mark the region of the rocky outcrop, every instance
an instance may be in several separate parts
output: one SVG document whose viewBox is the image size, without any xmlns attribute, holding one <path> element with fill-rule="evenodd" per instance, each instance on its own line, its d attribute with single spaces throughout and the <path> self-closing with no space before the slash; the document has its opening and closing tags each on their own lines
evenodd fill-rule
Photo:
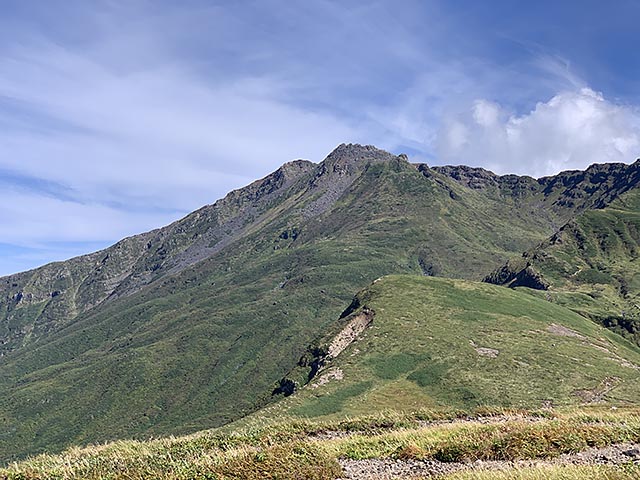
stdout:
<svg viewBox="0 0 640 480">
<path fill-rule="evenodd" d="M 333 339 L 329 345 L 327 353 L 327 359 L 335 358 L 358 338 L 361 333 L 373 323 L 374 315 L 373 311 L 365 307 L 362 311 L 354 316 L 347 324 Z"/>
<path fill-rule="evenodd" d="M 372 164 L 388 162 L 408 163 L 406 156 L 400 157 L 370 145 L 348 144 L 341 144 L 329 154 L 326 158 L 318 167 L 309 183 L 309 193 L 317 198 L 306 206 L 303 211 L 303 216 L 308 219 L 318 216 L 327 211 L 349 188 L 358 177 Z"/>
<path fill-rule="evenodd" d="M 593 164 L 585 170 L 564 171 L 554 176 L 540 178 L 538 181 L 543 188 L 542 192 L 545 198 L 550 200 L 553 206 L 573 209 L 578 212 L 587 209 L 603 209 L 622 194 L 638 185 L 640 181 L 640 159 L 630 165 L 621 163 Z"/>
<path fill-rule="evenodd" d="M 637 186 L 640 182 L 640 159 L 630 165 L 619 163 L 594 164 L 583 171 L 577 170 L 563 171 L 556 175 L 535 179 L 529 176 L 507 175 L 497 175 L 483 168 L 463 166 L 435 166 L 430 168 L 431 171 L 452 179 L 462 186 L 474 190 L 494 191 L 497 195 L 509 197 L 515 200 L 532 200 L 557 213 L 566 221 L 574 215 L 588 209 L 603 209 L 625 192 Z M 427 176 L 426 166 L 421 165 L 417 167 Z"/>
<path fill-rule="evenodd" d="M 493 284 L 506 286 L 510 288 L 525 287 L 540 290 L 546 290 L 551 286 L 539 272 L 535 270 L 531 263 L 527 259 L 527 253 L 522 258 L 511 260 L 501 267 L 495 270 L 483 279 L 483 282 Z"/>
</svg>

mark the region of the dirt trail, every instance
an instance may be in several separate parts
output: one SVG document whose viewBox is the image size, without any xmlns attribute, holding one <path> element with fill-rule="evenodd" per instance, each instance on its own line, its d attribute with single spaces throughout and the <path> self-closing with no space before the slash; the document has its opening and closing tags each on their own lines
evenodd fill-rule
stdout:
<svg viewBox="0 0 640 480">
<path fill-rule="evenodd" d="M 566 454 L 553 459 L 522 460 L 512 461 L 478 461 L 470 463 L 411 460 L 378 459 L 358 460 L 341 459 L 340 463 L 343 469 L 344 473 L 340 480 L 381 480 L 402 479 L 435 478 L 462 470 L 503 470 L 518 467 L 561 465 L 618 465 L 631 463 L 640 464 L 640 444 L 620 444 L 602 448 L 591 448 L 580 453 Z"/>
</svg>

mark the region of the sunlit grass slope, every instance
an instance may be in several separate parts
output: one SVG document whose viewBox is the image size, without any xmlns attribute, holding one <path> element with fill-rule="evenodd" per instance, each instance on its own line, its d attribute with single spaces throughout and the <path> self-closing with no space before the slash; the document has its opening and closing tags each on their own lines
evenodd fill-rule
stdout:
<svg viewBox="0 0 640 480">
<path fill-rule="evenodd" d="M 284 402 L 273 406 L 273 412 L 299 417 L 339 416 L 360 414 L 387 409 L 410 410 L 423 407 L 452 406 L 464 408 L 480 405 L 534 407 L 602 402 L 633 405 L 640 397 L 640 353 L 634 345 L 568 309 L 519 291 L 497 286 L 469 281 L 410 276 L 390 276 L 380 279 L 357 296 L 358 309 L 344 323 L 364 309 L 374 311 L 373 323 L 351 345 L 326 365 L 310 383 Z"/>
</svg>

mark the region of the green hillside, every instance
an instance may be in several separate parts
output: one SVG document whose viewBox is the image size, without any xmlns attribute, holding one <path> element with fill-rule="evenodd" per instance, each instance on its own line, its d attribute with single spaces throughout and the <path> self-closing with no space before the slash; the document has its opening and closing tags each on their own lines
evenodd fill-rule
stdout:
<svg viewBox="0 0 640 480">
<path fill-rule="evenodd" d="M 167 227 L 122 241 L 106 250 L 0 280 L 0 416 L 4 426 L 0 438 L 0 460 L 46 450 L 55 452 L 69 445 L 114 439 L 186 433 L 229 423 L 281 397 L 273 394 L 275 383 L 286 376 L 314 342 L 339 328 L 339 317 L 356 293 L 380 276 L 399 273 L 479 279 L 507 259 L 543 241 L 574 216 L 590 208 L 602 206 L 636 185 L 637 165 L 606 165 L 538 180 L 512 176 L 500 177 L 478 169 L 436 168 L 408 163 L 407 158 L 360 145 L 341 145 L 320 164 L 302 161 L 291 162 L 272 174 Z M 501 394 L 488 388 L 489 376 L 474 390 L 453 384 L 431 398 L 433 404 L 449 400 L 459 405 L 490 401 Z M 365 379 L 342 395 L 363 396 L 370 387 Z M 418 391 L 432 380 L 415 378 L 406 380 L 406 388 Z M 399 364 L 428 359 L 409 349 Z M 568 391 L 556 391 L 560 402 L 570 398 Z M 596 388 L 596 375 L 583 388 Z M 484 348 L 480 338 L 467 338 Z M 615 391 L 627 392 L 625 382 Z M 447 371 L 435 375 L 447 379 Z"/>
<path fill-rule="evenodd" d="M 285 401 L 268 408 L 266 416 L 318 417 L 356 415 L 388 410 L 413 411 L 422 408 L 451 408 L 468 409 L 479 406 L 537 408 L 607 402 L 621 405 L 635 404 L 640 396 L 640 350 L 632 344 L 570 310 L 523 292 L 477 282 L 412 276 L 389 276 L 381 279 L 358 294 L 354 311 L 340 321 L 348 333 L 363 315 L 368 317 L 367 326 L 355 329 L 361 334 L 344 337 L 353 342 L 337 355 L 325 355 L 323 366 L 310 382 Z M 328 337 L 321 348 L 325 352 L 330 351 L 335 337 Z"/>
<path fill-rule="evenodd" d="M 640 344 L 640 192 L 636 189 L 623 194 L 604 209 L 592 210 L 583 213 L 567 224 L 548 240 L 518 258 L 513 259 L 501 269 L 488 276 L 488 281 L 514 286 L 525 285 L 533 278 L 538 278 L 537 289 L 548 290 L 537 294 L 556 303 L 565 305 Z"/>
<path fill-rule="evenodd" d="M 80 479 L 158 478 L 163 479 L 304 479 L 371 478 L 354 474 L 375 468 L 387 478 L 433 478 L 497 478 L 526 480 L 559 479 L 635 479 L 640 472 L 635 451 L 640 440 L 640 412 L 636 403 L 640 390 L 640 348 L 570 310 L 522 292 L 478 282 L 403 275 L 383 276 L 358 294 L 348 313 L 316 349 L 326 352 L 323 364 L 311 381 L 288 397 L 228 426 L 181 437 L 170 437 L 141 442 L 129 441 L 70 449 L 59 455 L 41 455 L 0 468 L 0 478 L 27 480 L 51 478 Z"/>
</svg>

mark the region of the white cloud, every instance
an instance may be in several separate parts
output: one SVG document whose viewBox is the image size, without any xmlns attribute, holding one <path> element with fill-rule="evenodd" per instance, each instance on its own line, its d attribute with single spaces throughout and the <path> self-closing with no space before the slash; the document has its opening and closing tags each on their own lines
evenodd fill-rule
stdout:
<svg viewBox="0 0 640 480">
<path fill-rule="evenodd" d="M 381 103 L 372 102 L 365 110 L 378 140 L 382 146 L 393 149 L 400 145 L 406 145 L 417 151 L 425 152 L 432 158 L 428 161 L 444 162 L 441 158 L 443 135 L 458 143 L 465 143 L 467 124 L 503 122 L 513 115 L 512 110 L 525 111 L 542 98 L 550 97 L 558 92 L 578 90 L 587 83 L 572 72 L 568 61 L 561 58 L 537 54 L 522 64 L 498 64 L 486 58 L 442 57 L 438 51 L 423 52 L 419 62 L 420 68 L 407 87 L 395 93 L 394 102 Z M 500 99 L 506 108 L 487 98 Z"/>
<path fill-rule="evenodd" d="M 473 105 L 472 112 L 474 121 L 479 125 L 486 128 L 491 128 L 497 123 L 501 112 L 499 106 L 495 103 L 484 100 L 476 100 Z"/>
<path fill-rule="evenodd" d="M 565 169 L 582 169 L 593 163 L 614 162 L 632 162 L 640 153 L 640 112 L 634 108 L 609 102 L 602 95 L 588 88 L 582 88 L 578 90 L 559 93 L 548 101 L 538 103 L 532 111 L 520 116 L 511 114 L 497 104 L 484 100 L 476 100 L 467 111 L 450 119 L 444 124 L 437 137 L 437 150 L 439 154 L 439 163 L 482 165 L 499 173 L 517 173 L 538 176 L 553 174 Z"/>
</svg>

